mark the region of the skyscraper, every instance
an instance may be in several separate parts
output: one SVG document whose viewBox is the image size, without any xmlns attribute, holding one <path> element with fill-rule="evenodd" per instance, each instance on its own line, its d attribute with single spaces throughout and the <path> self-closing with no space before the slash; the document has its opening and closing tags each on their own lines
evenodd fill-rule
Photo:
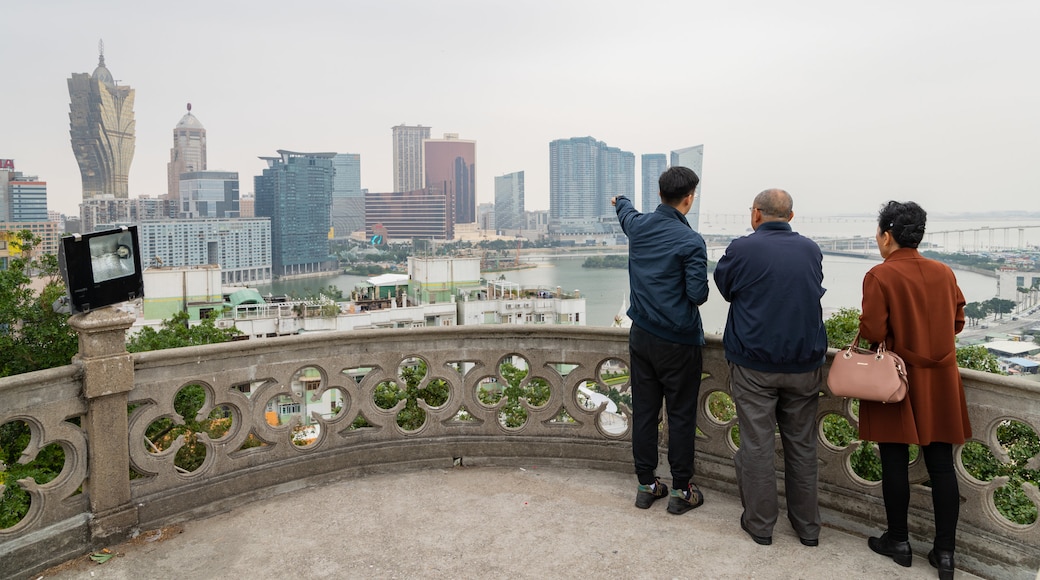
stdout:
<svg viewBox="0 0 1040 580">
<path fill-rule="evenodd" d="M 261 176 L 255 176 L 255 217 L 268 217 L 271 221 L 271 243 L 272 269 L 274 276 L 280 277 L 334 270 L 337 262 L 329 254 L 330 207 L 332 199 L 334 167 L 332 163 L 335 153 L 307 153 L 279 150 L 277 157 L 260 157 L 269 164 Z"/>
<path fill-rule="evenodd" d="M 601 229 L 594 226 L 613 217 L 613 209 L 609 202 L 612 197 L 623 194 L 630 198 L 634 196 L 634 154 L 609 146 L 591 137 L 554 140 L 550 144 L 550 227 L 592 232 Z"/>
<path fill-rule="evenodd" d="M 74 73 L 68 80 L 70 99 L 70 131 L 72 148 L 81 171 L 83 200 L 88 200 L 104 195 L 111 195 L 118 199 L 128 198 L 128 176 L 135 149 L 134 90 L 128 86 L 118 85 L 105 65 L 103 45 L 99 43 L 99 64 L 92 74 Z"/>
<path fill-rule="evenodd" d="M 365 226 L 365 198 L 361 188 L 361 160 L 359 154 L 341 153 L 332 158 L 335 171 L 332 199 L 331 216 L 334 237 L 347 237 L 353 232 L 363 230 Z"/>
<path fill-rule="evenodd" d="M 524 171 L 520 171 L 501 176 L 495 176 L 495 229 L 500 230 L 523 230 L 525 205 L 524 196 Z"/>
<path fill-rule="evenodd" d="M 446 196 L 449 206 L 449 218 L 453 224 L 476 223 L 475 163 L 475 141 L 458 139 L 458 134 L 445 134 L 442 140 L 427 139 L 423 141 L 424 176 L 426 189 L 435 194 L 439 192 Z"/>
<path fill-rule="evenodd" d="M 422 175 L 423 167 L 423 140 L 430 138 L 430 128 L 421 125 L 415 126 L 400 125 L 392 128 L 393 134 L 393 162 L 394 178 L 393 182 L 394 192 L 408 192 L 424 188 Z"/>
<path fill-rule="evenodd" d="M 693 206 L 686 217 L 692 228 L 699 231 L 699 217 L 700 213 L 699 209 L 702 196 L 703 186 L 703 144 L 672 151 L 670 159 L 670 163 L 672 167 L 681 166 L 689 168 L 693 170 L 701 180 L 697 188 Z"/>
<path fill-rule="evenodd" d="M 191 112 L 191 104 L 187 103 L 187 112 L 178 123 L 173 131 L 174 145 L 170 152 L 170 161 L 168 165 L 168 193 L 169 199 L 176 199 L 180 194 L 179 182 L 181 174 L 189 172 L 207 171 L 206 131 L 202 124 Z"/>
<path fill-rule="evenodd" d="M 667 169 L 667 158 L 665 154 L 643 154 L 641 157 L 641 177 L 642 187 L 641 191 L 642 201 L 641 207 L 643 213 L 650 213 L 656 210 L 657 205 L 660 203 L 659 188 L 659 178 Z"/>
</svg>

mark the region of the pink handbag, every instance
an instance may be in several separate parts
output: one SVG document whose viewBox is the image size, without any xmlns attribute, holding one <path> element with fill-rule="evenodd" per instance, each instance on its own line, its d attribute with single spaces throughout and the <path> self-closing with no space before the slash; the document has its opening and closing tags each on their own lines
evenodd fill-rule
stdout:
<svg viewBox="0 0 1040 580">
<path fill-rule="evenodd" d="M 828 372 L 827 385 L 834 396 L 854 398 L 885 403 L 895 403 L 905 399 L 908 387 L 908 383 L 905 364 L 901 357 L 887 350 L 883 342 L 878 347 L 877 351 L 859 348 L 859 333 L 848 347 L 836 353 Z"/>
</svg>

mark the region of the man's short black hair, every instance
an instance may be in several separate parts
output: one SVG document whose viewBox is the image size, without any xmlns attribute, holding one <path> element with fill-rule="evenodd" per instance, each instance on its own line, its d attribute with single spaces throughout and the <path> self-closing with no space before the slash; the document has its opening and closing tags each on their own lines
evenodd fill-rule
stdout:
<svg viewBox="0 0 1040 580">
<path fill-rule="evenodd" d="M 662 200 L 672 204 L 676 204 L 689 194 L 693 193 L 699 183 L 699 178 L 693 170 L 686 167 L 678 166 L 673 166 L 660 175 L 659 182 L 659 189 Z"/>
</svg>

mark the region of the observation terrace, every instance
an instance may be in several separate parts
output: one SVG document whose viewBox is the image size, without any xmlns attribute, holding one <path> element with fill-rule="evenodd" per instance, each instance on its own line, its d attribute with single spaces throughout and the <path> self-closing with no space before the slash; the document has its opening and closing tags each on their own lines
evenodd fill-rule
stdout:
<svg viewBox="0 0 1040 580">
<path fill-rule="evenodd" d="M 605 391 L 614 384 L 609 370 L 623 368 L 628 359 L 627 330 L 588 327 L 486 326 L 335 332 L 128 354 L 123 337 L 134 317 L 112 308 L 70 318 L 80 337 L 79 355 L 72 365 L 0 379 L 0 425 L 17 421 L 27 424 L 32 438 L 20 462 L 32 461 L 45 446 L 60 445 L 66 462 L 59 476 L 42 485 L 28 479 L 11 482 L 30 493 L 31 508 L 17 524 L 0 530 L 0 578 L 36 578 L 44 569 L 135 537 L 140 542 L 181 526 L 185 533 L 95 568 L 106 577 L 176 574 L 181 577 L 392 576 L 797 577 L 806 578 L 935 577 L 925 558 L 933 533 L 929 490 L 916 484 L 911 499 L 911 536 L 918 556 L 908 570 L 868 551 L 864 537 L 885 528 L 880 485 L 857 477 L 849 461 L 858 444 L 838 445 L 824 436 L 823 419 L 834 414 L 856 424 L 851 402 L 824 395 L 819 410 L 820 501 L 825 523 L 820 548 L 802 548 L 781 514 L 771 547 L 756 546 L 739 529 L 733 465 L 735 417 L 716 417 L 713 401 L 729 388 L 720 337 L 710 335 L 705 350 L 695 479 L 708 496 L 704 507 L 676 518 L 657 505 L 646 511 L 635 509 L 626 408 L 589 407 L 579 388 L 591 381 Z M 1040 564 L 1040 523 L 1014 524 L 997 511 L 993 496 L 1009 479 L 976 480 L 963 466 L 957 449 L 962 502 L 957 558 L 958 570 L 989 578 L 1035 578 Z M 962 369 L 975 439 L 1003 463 L 1010 460 L 996 434 L 999 426 L 1013 420 L 1040 432 L 1040 389 L 1034 382 Z M 175 395 L 195 384 L 206 394 L 198 420 L 219 409 L 231 422 L 225 435 L 177 441 L 162 452 L 148 446 L 146 434 L 159 421 L 183 422 L 175 406 Z M 406 385 L 403 374 L 419 362 L 425 367 L 417 386 L 446 385 L 447 396 L 436 407 L 419 400 L 421 425 L 409 431 L 397 425 L 405 400 L 388 409 L 377 404 L 378 384 Z M 549 387 L 538 407 L 524 401 L 519 427 L 506 425 L 507 398 L 489 403 L 488 386 L 508 387 L 512 365 L 528 369 L 518 386 L 530 395 L 536 383 Z M 269 408 L 305 403 L 335 391 L 340 402 L 332 413 L 312 413 L 318 427 L 307 440 L 292 440 L 299 417 L 278 421 Z M 205 459 L 190 472 L 176 466 L 178 451 L 202 445 Z M 919 460 L 910 473 L 917 483 L 928 478 Z M 1023 486 L 1029 502 L 1040 504 L 1036 488 Z M 1040 468 L 1040 457 L 1031 458 L 1028 468 Z M 61 577 L 90 577 L 66 570 Z"/>
</svg>

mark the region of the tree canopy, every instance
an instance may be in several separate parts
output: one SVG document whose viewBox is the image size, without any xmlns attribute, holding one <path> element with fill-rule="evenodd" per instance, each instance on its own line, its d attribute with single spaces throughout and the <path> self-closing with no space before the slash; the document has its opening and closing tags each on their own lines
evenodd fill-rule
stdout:
<svg viewBox="0 0 1040 580">
<path fill-rule="evenodd" d="M 174 314 L 171 318 L 163 321 L 160 329 L 156 330 L 151 327 L 144 327 L 127 342 L 127 350 L 131 352 L 138 352 L 225 342 L 229 341 L 242 333 L 233 326 L 228 329 L 217 328 L 213 318 L 203 319 L 199 325 L 189 326 L 189 315 L 183 311 Z"/>
<path fill-rule="evenodd" d="M 70 315 L 53 312 L 52 303 L 67 292 L 61 279 L 56 256 L 46 254 L 37 256 L 34 250 L 42 240 L 27 230 L 17 232 L 2 232 L 10 246 L 20 248 L 20 253 L 9 260 L 8 267 L 0 271 L 0 354 L 0 376 L 7 376 L 69 364 L 78 350 L 78 338 L 67 322 Z M 38 293 L 32 286 L 34 279 L 42 280 L 44 288 Z"/>
</svg>

